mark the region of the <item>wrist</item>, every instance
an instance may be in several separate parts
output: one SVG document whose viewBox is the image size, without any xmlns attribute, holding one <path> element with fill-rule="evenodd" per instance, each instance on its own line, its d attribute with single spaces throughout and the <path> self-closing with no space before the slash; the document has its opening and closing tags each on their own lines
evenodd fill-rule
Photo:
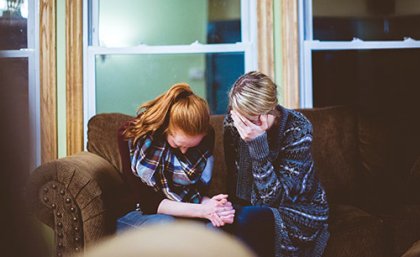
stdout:
<svg viewBox="0 0 420 257">
<path fill-rule="evenodd" d="M 247 143 L 249 149 L 250 157 L 255 160 L 259 160 L 263 159 L 267 157 L 269 153 L 269 148 L 268 144 L 267 133 L 265 132 L 260 135 L 249 141 Z"/>
</svg>

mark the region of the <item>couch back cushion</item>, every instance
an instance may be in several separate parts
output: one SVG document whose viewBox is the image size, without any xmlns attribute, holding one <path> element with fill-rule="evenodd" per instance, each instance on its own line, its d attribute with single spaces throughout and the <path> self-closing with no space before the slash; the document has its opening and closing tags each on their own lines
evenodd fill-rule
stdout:
<svg viewBox="0 0 420 257">
<path fill-rule="evenodd" d="M 350 108 L 342 107 L 329 107 L 325 108 L 304 109 L 299 110 L 312 122 L 314 133 L 312 152 L 315 160 L 318 175 L 322 182 L 327 192 L 328 196 L 330 202 L 352 202 L 355 198 L 355 192 L 359 191 L 356 186 L 360 177 L 361 167 L 358 148 L 358 137 L 357 118 L 354 112 Z M 131 116 L 115 113 L 109 113 L 107 114 L 99 114 L 92 117 L 88 124 L 88 151 L 96 154 L 107 160 L 120 171 L 122 170 L 121 160 L 118 149 L 117 132 L 118 128 L 126 121 L 132 118 Z M 223 115 L 212 115 L 210 122 L 215 131 L 215 146 L 214 153 L 215 163 L 213 173 L 212 185 L 209 190 L 209 195 L 227 192 L 226 174 L 227 172 L 224 159 L 223 138 Z"/>
<path fill-rule="evenodd" d="M 105 113 L 103 114 L 98 114 L 91 118 L 88 123 L 88 137 L 87 150 L 100 156 L 109 161 L 118 171 L 122 172 L 122 167 L 121 160 L 118 148 L 118 139 L 117 134 L 118 130 L 123 123 L 134 117 L 119 113 Z"/>
<path fill-rule="evenodd" d="M 227 193 L 227 180 L 226 182 L 227 174 L 227 170 L 225 164 L 224 154 L 223 139 L 223 123 L 224 115 L 212 115 L 210 121 L 210 122 L 213 127 L 215 131 L 215 146 L 213 154 L 215 161 L 211 185 L 209 189 L 208 195 L 211 196 L 222 193 Z"/>
<path fill-rule="evenodd" d="M 358 146 L 358 138 L 357 117 L 353 110 L 347 107 L 337 106 L 339 107 L 331 107 L 307 109 L 300 110 L 311 122 L 313 126 L 313 140 L 312 151 L 318 176 L 327 192 L 327 196 L 330 202 L 354 202 L 357 198 L 356 192 L 360 191 L 356 187 L 360 178 L 361 168 Z"/>
</svg>

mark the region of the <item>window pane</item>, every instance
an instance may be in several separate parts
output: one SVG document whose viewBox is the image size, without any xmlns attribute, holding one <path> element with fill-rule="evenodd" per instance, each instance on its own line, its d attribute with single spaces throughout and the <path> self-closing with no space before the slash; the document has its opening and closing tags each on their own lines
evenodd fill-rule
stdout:
<svg viewBox="0 0 420 257">
<path fill-rule="evenodd" d="M 313 0 L 313 31 L 315 40 L 336 41 L 346 41 L 351 40 L 355 37 L 365 40 L 402 40 L 406 37 L 410 37 L 414 39 L 420 40 L 420 26 L 418 26 L 420 19 L 420 1 L 410 0 L 343 0 L 339 1 L 335 0 Z"/>
<path fill-rule="evenodd" d="M 313 51 L 313 84 L 314 106 L 319 107 L 333 105 L 350 104 L 357 105 L 366 110 L 377 112 L 383 110 L 389 114 L 392 109 L 405 111 L 399 115 L 406 114 L 413 110 L 417 112 L 420 110 L 420 101 L 418 101 L 420 94 L 420 78 L 418 68 L 420 65 L 420 49 L 403 49 L 391 50 L 356 50 L 334 51 Z"/>
<path fill-rule="evenodd" d="M 190 84 L 195 93 L 208 100 L 212 114 L 224 114 L 227 107 L 227 93 L 233 83 L 244 71 L 244 53 L 215 53 L 213 54 L 191 54 L 125 55 L 102 55 L 96 57 L 96 113 L 113 112 L 119 112 L 134 115 L 138 106 L 146 101 L 150 100 L 162 93 L 172 85 L 179 82 L 186 82 Z"/>
<path fill-rule="evenodd" d="M 373 149 L 368 154 L 375 159 L 374 163 L 382 163 L 379 167 L 394 169 L 391 173 L 384 172 L 381 168 L 381 175 L 391 174 L 405 175 L 393 171 L 409 171 L 420 154 L 420 103 L 419 99 L 420 93 L 420 78 L 419 74 L 420 60 L 420 49 L 401 49 L 395 50 L 333 51 L 321 51 L 313 53 L 313 78 L 314 106 L 319 107 L 333 105 L 352 105 L 356 107 L 362 122 L 364 121 L 358 131 L 363 134 L 366 141 L 360 141 L 362 149 Z M 368 132 L 372 129 L 376 129 L 378 133 L 374 135 Z M 378 157 L 384 159 L 378 161 Z"/>
<path fill-rule="evenodd" d="M 233 43 L 241 41 L 240 10 L 240 0 L 125 0 L 109 0 L 105 1 L 99 1 L 99 45 L 107 47 L 123 47 L 134 46 L 142 44 L 153 45 L 169 45 L 190 44 L 197 41 L 203 44 L 208 43 Z"/>
<path fill-rule="evenodd" d="M 29 109 L 28 86 L 28 62 L 26 58 L 0 58 L 0 94 L 2 98 L 0 105 L 0 110 L 2 110 L 1 132 L 3 137 L 6 141 L 12 143 L 9 146 L 9 151 L 2 153 L 5 160 L 8 160 L 7 167 L 15 172 L 19 171 L 19 174 L 28 174 L 30 161 L 29 156 L 31 156 L 31 149 L 29 133 Z M 16 155 L 17 151 L 20 155 Z M 2 144 L 5 142 L 1 140 Z"/>
<path fill-rule="evenodd" d="M 28 10 L 27 1 L 14 1 L 0 0 L 0 50 L 12 50 L 24 48 L 27 48 L 27 20 Z"/>
</svg>

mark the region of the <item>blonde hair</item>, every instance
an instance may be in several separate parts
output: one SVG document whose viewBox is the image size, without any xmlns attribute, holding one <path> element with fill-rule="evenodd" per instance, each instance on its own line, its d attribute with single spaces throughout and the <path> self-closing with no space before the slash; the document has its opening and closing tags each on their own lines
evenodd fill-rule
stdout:
<svg viewBox="0 0 420 257">
<path fill-rule="evenodd" d="M 263 114 L 266 114 L 275 108 L 278 103 L 277 94 L 277 86 L 268 76 L 260 72 L 253 71 L 245 74 L 238 78 L 229 92 L 229 108 L 235 109 L 245 116 L 255 116 Z"/>
<path fill-rule="evenodd" d="M 154 133 L 158 131 L 164 133 L 171 132 L 175 129 L 180 129 L 186 134 L 192 136 L 206 134 L 208 130 L 210 114 L 208 105 L 206 101 L 200 97 L 194 94 L 189 85 L 185 83 L 179 83 L 174 85 L 167 91 L 154 99 L 143 104 L 139 107 L 137 117 L 130 121 L 124 133 L 125 139 L 132 139 L 134 145 L 140 138 L 149 133 Z"/>
</svg>

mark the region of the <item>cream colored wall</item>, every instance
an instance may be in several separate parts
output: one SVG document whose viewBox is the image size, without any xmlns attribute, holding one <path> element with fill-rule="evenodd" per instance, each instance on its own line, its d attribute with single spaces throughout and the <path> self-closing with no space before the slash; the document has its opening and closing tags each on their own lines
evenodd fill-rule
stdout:
<svg viewBox="0 0 420 257">
<path fill-rule="evenodd" d="M 313 14 L 316 16 L 333 17 L 338 16 L 342 17 L 342 16 L 346 17 L 355 16 L 364 16 L 368 15 L 367 7 L 366 4 L 366 0 L 350 0 L 352 1 L 346 0 L 313 0 L 317 2 L 313 6 Z"/>
<path fill-rule="evenodd" d="M 343 17 L 358 16 L 362 16 L 360 17 L 371 15 L 367 7 L 367 0 L 313 0 L 317 3 L 314 7 L 314 15 L 318 16 L 331 17 L 339 16 Z M 420 0 L 395 0 L 395 15 L 420 15 Z"/>
<path fill-rule="evenodd" d="M 210 21 L 214 21 L 229 20 L 240 19 L 241 16 L 240 9 L 237 8 L 238 5 L 240 5 L 241 0 L 209 0 L 209 16 L 208 16 Z"/>
<path fill-rule="evenodd" d="M 396 13 L 399 15 L 420 15 L 420 1 L 418 0 L 394 0 L 396 1 L 395 6 Z"/>
<path fill-rule="evenodd" d="M 274 35 L 274 80 L 278 87 L 278 94 L 279 104 L 283 104 L 284 100 L 284 96 L 283 94 L 284 90 L 282 69 L 283 65 L 282 60 L 283 56 L 282 55 L 282 25 L 281 18 L 282 20 L 281 5 L 281 0 L 274 0 L 273 5 L 274 29 L 273 27 Z M 285 1 L 287 0 L 282 0 Z"/>
<path fill-rule="evenodd" d="M 57 62 L 57 133 L 58 156 L 59 158 L 67 156 L 66 147 L 66 68 L 65 29 L 65 0 L 56 0 L 56 23 L 57 29 L 56 33 L 57 47 L 57 56 L 56 54 Z"/>
</svg>

